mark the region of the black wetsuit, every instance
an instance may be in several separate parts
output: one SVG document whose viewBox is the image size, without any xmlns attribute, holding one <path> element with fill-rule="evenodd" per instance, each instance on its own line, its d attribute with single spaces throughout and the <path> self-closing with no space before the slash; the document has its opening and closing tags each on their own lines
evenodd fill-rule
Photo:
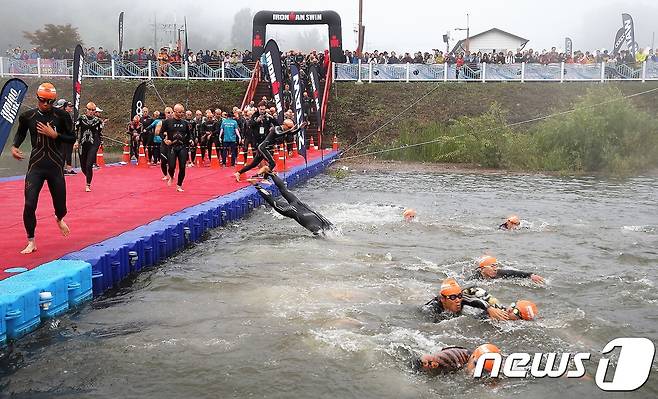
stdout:
<svg viewBox="0 0 658 399">
<path fill-rule="evenodd" d="M 72 159 L 73 149 L 74 143 L 68 143 L 62 142 L 62 147 L 63 155 L 65 163 L 65 166 L 72 167 Z M 70 113 L 66 112 L 71 120 L 71 127 L 73 124 L 72 117 Z"/>
<path fill-rule="evenodd" d="M 177 186 L 182 186 L 185 177 L 188 148 L 191 137 L 191 131 L 187 120 L 183 119 L 177 119 L 173 118 L 164 120 L 160 130 L 160 134 L 164 134 L 166 139 L 171 140 L 169 161 L 168 170 L 168 175 L 173 178 L 175 172 L 176 162 L 178 159 L 179 171 L 177 182 Z"/>
<path fill-rule="evenodd" d="M 258 166 L 262 160 L 266 160 L 271 171 L 275 169 L 276 163 L 272 155 L 269 151 L 269 147 L 274 144 L 277 144 L 283 141 L 287 135 L 292 135 L 298 132 L 300 128 L 298 127 L 286 131 L 285 132 L 281 126 L 272 126 L 269 133 L 265 139 L 258 145 L 256 154 L 252 162 L 240 169 L 238 173 L 242 174 Z"/>
<path fill-rule="evenodd" d="M 143 129 L 141 123 L 138 123 L 136 126 L 133 122 L 130 122 L 127 128 L 127 132 L 130 145 L 130 157 L 134 156 L 139 161 L 139 149 L 140 141 L 143 145 Z"/>
<path fill-rule="evenodd" d="M 142 127 L 142 135 L 141 139 L 145 150 L 147 162 L 151 162 L 155 163 L 159 160 L 154 156 L 153 141 L 153 130 L 148 129 L 151 124 L 152 124 L 153 120 L 150 116 L 142 116 L 140 120 Z"/>
<path fill-rule="evenodd" d="M 255 185 L 259 193 L 272 208 L 282 215 L 294 219 L 301 225 L 310 231 L 315 235 L 320 235 L 333 228 L 333 224 L 320 214 L 312 209 L 306 204 L 302 202 L 293 194 L 288 190 L 283 181 L 277 175 L 271 174 L 269 176 L 276 185 L 288 204 L 281 204 L 274 199 L 271 193 L 259 185 Z"/>
<path fill-rule="evenodd" d="M 81 115 L 76 124 L 76 129 L 78 133 L 78 140 L 80 147 L 80 158 L 82 171 L 86 177 L 86 183 L 87 185 L 91 184 L 93 176 L 93 166 L 96 161 L 96 156 L 100 146 L 102 138 L 102 130 L 103 124 L 100 118 L 95 116 L 89 117 L 86 115 Z"/>
<path fill-rule="evenodd" d="M 462 310 L 464 306 L 468 306 L 480 309 L 486 311 L 489 307 L 494 306 L 500 308 L 497 299 L 493 297 L 484 290 L 477 287 L 467 287 L 462 290 Z M 432 317 L 434 322 L 438 322 L 462 315 L 461 311 L 457 313 L 449 312 L 444 309 L 439 297 L 435 297 L 422 307 L 422 311 Z"/>
<path fill-rule="evenodd" d="M 530 278 L 533 273 L 527 272 L 511 269 L 504 269 L 498 268 L 496 271 L 496 276 L 492 278 Z M 486 279 L 490 278 L 482 275 L 480 268 L 474 270 L 469 279 Z"/>
<path fill-rule="evenodd" d="M 201 149 L 201 154 L 202 160 L 206 160 L 206 152 L 208 155 L 207 157 L 209 161 L 211 158 L 212 145 L 214 141 L 215 131 L 218 125 L 217 121 L 213 119 L 206 119 L 203 123 L 201 129 L 201 133 L 199 137 L 199 141 Z"/>
<path fill-rule="evenodd" d="M 278 120 L 266 113 L 261 118 L 261 114 L 257 112 L 252 115 L 251 121 L 252 123 L 252 137 L 254 142 L 253 147 L 255 148 L 264 141 L 273 126 L 279 125 Z"/>
<path fill-rule="evenodd" d="M 37 221 L 35 215 L 39 195 L 44 183 L 47 182 L 52 199 L 56 217 L 60 220 L 67 214 L 66 201 L 66 189 L 63 171 L 64 161 L 62 154 L 62 143 L 75 143 L 75 137 L 72 131 L 72 123 L 70 115 L 64 110 L 54 108 L 50 111 L 44 113 L 36 109 L 28 110 L 20 115 L 18 129 L 15 136 L 13 145 L 18 148 L 24 141 L 29 129 L 32 148 L 25 180 L 25 201 L 23 219 L 28 239 L 33 239 Z M 53 128 L 59 135 L 56 139 L 37 133 L 37 122 L 50 123 Z"/>
</svg>

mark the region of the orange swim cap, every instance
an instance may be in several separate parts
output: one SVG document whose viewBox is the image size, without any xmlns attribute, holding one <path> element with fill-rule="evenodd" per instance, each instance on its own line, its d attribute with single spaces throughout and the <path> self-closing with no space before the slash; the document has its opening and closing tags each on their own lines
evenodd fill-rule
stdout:
<svg viewBox="0 0 658 399">
<path fill-rule="evenodd" d="M 442 281 L 442 282 L 440 290 L 440 295 L 444 295 L 446 296 L 455 294 L 455 295 L 460 293 L 463 291 L 462 290 L 460 286 L 454 278 L 447 278 Z"/>
<path fill-rule="evenodd" d="M 524 320 L 532 320 L 538 316 L 538 309 L 535 303 L 531 301 L 525 300 L 520 300 L 510 306 L 512 307 L 514 313 L 519 317 Z"/>
<path fill-rule="evenodd" d="M 486 353 L 500 353 L 500 349 L 495 345 L 489 343 L 481 345 L 474 350 L 469 359 L 468 364 L 468 369 L 472 372 L 475 368 L 476 364 L 479 357 Z M 492 371 L 494 364 L 494 360 L 489 359 L 485 361 L 483 369 L 488 372 Z"/>
<path fill-rule="evenodd" d="M 491 256 L 486 255 L 480 258 L 478 263 L 480 268 L 486 267 L 488 266 L 497 265 L 497 260 L 496 258 Z"/>
<path fill-rule="evenodd" d="M 512 215 L 508 217 L 506 221 L 507 222 L 514 225 L 518 225 L 520 224 L 520 220 L 518 216 L 516 215 Z"/>
<path fill-rule="evenodd" d="M 57 98 L 57 93 L 55 87 L 51 83 L 45 82 L 40 85 L 37 90 L 37 97 L 38 97 L 45 100 L 56 100 Z"/>
<path fill-rule="evenodd" d="M 404 219 L 408 221 L 413 219 L 416 215 L 416 211 L 414 209 L 410 208 L 404 210 L 403 215 Z"/>
</svg>

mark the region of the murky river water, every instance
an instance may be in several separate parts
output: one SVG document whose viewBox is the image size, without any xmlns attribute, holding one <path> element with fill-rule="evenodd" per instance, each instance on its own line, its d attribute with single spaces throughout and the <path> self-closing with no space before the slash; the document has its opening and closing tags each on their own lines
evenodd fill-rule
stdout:
<svg viewBox="0 0 658 399">
<path fill-rule="evenodd" d="M 340 227 L 343 234 L 329 239 L 316 239 L 295 223 L 262 207 L 240 223 L 212 231 L 206 240 L 139 276 L 113 295 L 97 300 L 19 342 L 0 358 L 0 397 L 195 398 L 256 397 L 299 398 L 576 397 L 619 397 L 599 390 L 593 380 L 553 379 L 503 379 L 495 385 L 474 380 L 463 373 L 432 377 L 412 372 L 408 364 L 409 353 L 428 353 L 453 344 L 470 348 L 492 341 L 505 352 L 592 352 L 593 362 L 584 363 L 593 377 L 602 347 L 615 337 L 645 337 L 658 342 L 658 299 L 656 269 L 658 262 L 658 180 L 649 177 L 626 180 L 497 175 L 354 172 L 341 180 L 326 174 L 296 189 L 296 193 Z M 474 267 L 474 259 L 484 253 L 495 255 L 502 264 L 541 274 L 548 280 L 544 287 L 517 280 L 485 282 L 481 285 L 506 304 L 520 298 L 536 301 L 542 318 L 531 322 L 493 322 L 469 315 L 436 324 L 426 319 L 418 308 L 435 294 L 446 275 L 461 278 Z M 495 227 L 510 213 L 519 213 L 527 230 L 500 232 Z M 649 381 L 630 397 L 658 397 L 658 370 L 655 363 Z M 401 207 L 416 207 L 419 215 L 415 223 L 401 222 Z"/>
</svg>

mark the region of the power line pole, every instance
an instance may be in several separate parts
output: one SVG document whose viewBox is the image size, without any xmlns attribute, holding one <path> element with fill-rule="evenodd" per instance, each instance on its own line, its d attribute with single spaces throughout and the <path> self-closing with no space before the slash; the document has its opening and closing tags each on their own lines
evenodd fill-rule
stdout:
<svg viewBox="0 0 658 399">
<path fill-rule="evenodd" d="M 363 0 L 359 0 L 359 10 L 358 31 L 358 40 L 357 51 L 357 56 L 361 57 L 362 49 L 363 51 L 364 33 L 364 27 L 362 23 L 363 7 Z"/>
</svg>

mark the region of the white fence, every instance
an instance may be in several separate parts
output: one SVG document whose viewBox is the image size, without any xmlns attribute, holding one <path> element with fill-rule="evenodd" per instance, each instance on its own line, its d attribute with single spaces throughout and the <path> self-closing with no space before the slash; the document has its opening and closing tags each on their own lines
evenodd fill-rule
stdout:
<svg viewBox="0 0 658 399">
<path fill-rule="evenodd" d="M 645 62 L 638 64 L 599 63 L 595 64 L 568 64 L 564 63 L 543 65 L 534 63 L 506 64 L 464 64 L 461 68 L 457 68 L 455 64 L 361 64 L 336 64 L 332 72 L 335 80 L 340 81 L 378 82 L 385 81 L 407 82 L 418 81 L 469 81 L 492 82 L 506 81 L 517 82 L 540 81 L 554 81 L 558 82 L 573 81 L 654 81 L 658 80 L 658 62 Z"/>
<path fill-rule="evenodd" d="M 182 63 L 162 63 L 155 61 L 145 61 L 140 63 L 111 61 L 84 63 L 83 68 L 83 78 L 129 79 L 193 79 L 216 80 L 251 80 L 253 64 L 249 66 L 241 63 L 216 62 L 198 64 Z M 72 60 L 37 59 L 21 60 L 0 57 L 0 77 L 11 76 L 56 77 L 72 77 Z"/>
</svg>

